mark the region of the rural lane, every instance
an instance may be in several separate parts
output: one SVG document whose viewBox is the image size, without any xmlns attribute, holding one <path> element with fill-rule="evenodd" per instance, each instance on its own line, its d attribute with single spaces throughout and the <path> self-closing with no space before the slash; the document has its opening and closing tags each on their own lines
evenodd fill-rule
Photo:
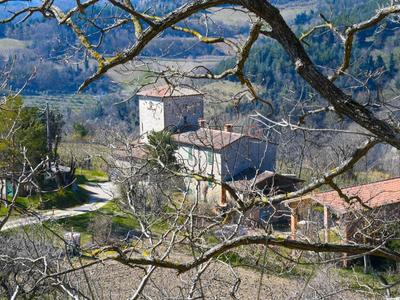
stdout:
<svg viewBox="0 0 400 300">
<path fill-rule="evenodd" d="M 88 183 L 80 186 L 84 189 L 89 193 L 89 197 L 86 203 L 82 205 L 66 209 L 58 209 L 46 211 L 42 213 L 38 212 L 36 215 L 22 218 L 9 220 L 3 227 L 0 231 L 3 231 L 19 227 L 36 224 L 46 221 L 55 220 L 71 217 L 79 215 L 98 210 L 106 204 L 115 197 L 116 193 L 116 189 L 115 185 L 111 182 L 107 182 L 103 183 Z"/>
</svg>

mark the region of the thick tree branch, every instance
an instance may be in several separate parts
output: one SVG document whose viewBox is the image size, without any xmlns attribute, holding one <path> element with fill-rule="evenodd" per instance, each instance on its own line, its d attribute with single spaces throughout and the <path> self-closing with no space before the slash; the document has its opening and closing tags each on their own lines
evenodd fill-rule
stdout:
<svg viewBox="0 0 400 300">
<path fill-rule="evenodd" d="M 300 41 L 288 26 L 277 8 L 273 6 L 268 2 L 263 0 L 243 0 L 242 3 L 252 12 L 261 18 L 270 25 L 273 31 L 275 39 L 280 43 L 291 59 L 294 64 L 296 70 L 301 77 L 323 97 L 332 105 L 337 113 L 346 116 L 397 149 L 400 149 L 400 129 L 391 125 L 384 121 L 377 118 L 373 113 L 347 95 L 317 69 L 305 51 Z"/>
<path fill-rule="evenodd" d="M 177 261 L 156 258 L 154 257 L 135 256 L 131 254 L 132 249 L 127 249 L 122 251 L 113 246 L 100 249 L 93 255 L 83 255 L 89 259 L 97 259 L 97 256 L 107 252 L 114 251 L 118 254 L 115 256 L 107 255 L 107 259 L 118 261 L 126 265 L 149 265 L 163 268 L 176 270 L 180 273 L 186 272 L 228 251 L 242 246 L 255 245 L 275 246 L 289 249 L 316 252 L 317 253 L 345 253 L 353 255 L 369 253 L 369 255 L 386 258 L 398 262 L 400 261 L 400 253 L 392 251 L 383 247 L 378 247 L 363 245 L 332 244 L 312 243 L 280 238 L 262 234 L 264 235 L 248 235 L 234 238 L 216 245 L 204 253 L 198 258 L 188 262 L 184 263 Z"/>
<path fill-rule="evenodd" d="M 108 58 L 106 62 L 99 67 L 97 73 L 93 75 L 89 78 L 79 87 L 79 91 L 81 91 L 87 87 L 91 83 L 99 78 L 109 70 L 116 66 L 130 61 L 138 55 L 148 43 L 154 39 L 159 33 L 198 12 L 205 9 L 223 4 L 236 3 L 239 1 L 233 0 L 197 0 L 184 5 L 171 13 L 161 20 L 156 23 L 156 26 L 151 27 L 151 26 L 144 30 L 141 38 L 137 40 L 133 46 L 121 53 L 111 58 Z"/>
<path fill-rule="evenodd" d="M 344 35 L 345 36 L 344 43 L 344 52 L 342 65 L 338 69 L 329 79 L 333 81 L 347 70 L 350 65 L 351 57 L 352 52 L 353 48 L 354 37 L 356 33 L 363 30 L 368 29 L 378 24 L 388 16 L 394 14 L 400 13 L 400 5 L 392 5 L 392 6 L 381 9 L 372 17 L 368 20 L 355 24 L 347 28 Z"/>
<path fill-rule="evenodd" d="M 302 188 L 294 192 L 289 193 L 285 194 L 281 194 L 274 196 L 270 197 L 266 197 L 260 201 L 267 203 L 279 203 L 283 201 L 298 197 L 308 193 L 322 186 L 330 181 L 334 178 L 353 168 L 355 164 L 367 154 L 367 152 L 380 142 L 377 139 L 373 138 L 367 141 L 353 152 L 352 156 L 337 167 L 328 172 L 324 174 L 319 178 Z"/>
</svg>

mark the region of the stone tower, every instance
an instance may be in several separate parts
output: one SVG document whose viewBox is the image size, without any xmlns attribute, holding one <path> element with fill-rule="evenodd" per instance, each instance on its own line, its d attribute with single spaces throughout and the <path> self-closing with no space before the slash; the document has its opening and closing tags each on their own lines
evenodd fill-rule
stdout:
<svg viewBox="0 0 400 300">
<path fill-rule="evenodd" d="M 139 99 L 140 136 L 147 142 L 147 134 L 153 130 L 160 131 L 167 128 L 173 132 L 179 132 L 192 129 L 198 127 L 198 120 L 203 118 L 204 112 L 204 107 L 203 94 L 191 88 L 179 86 L 174 86 L 167 85 L 165 86 L 157 87 L 137 93 Z"/>
</svg>

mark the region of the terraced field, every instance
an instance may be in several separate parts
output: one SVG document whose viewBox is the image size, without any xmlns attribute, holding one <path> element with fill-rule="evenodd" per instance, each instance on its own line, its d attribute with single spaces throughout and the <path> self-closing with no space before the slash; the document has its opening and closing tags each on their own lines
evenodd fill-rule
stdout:
<svg viewBox="0 0 400 300">
<path fill-rule="evenodd" d="M 100 101 L 100 97 L 98 96 L 83 94 L 67 94 L 65 95 L 28 95 L 24 96 L 25 105 L 29 106 L 44 107 L 48 102 L 50 107 L 50 108 L 57 109 L 63 113 L 71 112 L 78 113 L 84 109 L 89 110 L 95 107 L 98 102 Z"/>
</svg>

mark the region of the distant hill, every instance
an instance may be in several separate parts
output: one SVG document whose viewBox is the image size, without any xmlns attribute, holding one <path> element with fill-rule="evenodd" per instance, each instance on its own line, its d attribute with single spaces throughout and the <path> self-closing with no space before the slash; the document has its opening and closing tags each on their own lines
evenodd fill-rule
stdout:
<svg viewBox="0 0 400 300">
<path fill-rule="evenodd" d="M 17 59 L 13 68 L 14 72 L 10 84 L 15 89 L 22 86 L 37 67 L 37 74 L 27 85 L 25 92 L 31 95 L 32 103 L 43 102 L 42 94 L 53 95 L 58 106 L 63 106 L 62 98 L 67 99 L 65 106 L 74 111 L 79 111 L 79 105 L 75 97 L 59 96 L 73 94 L 85 78 L 95 72 L 96 64 L 89 60 L 82 59 L 85 55 L 69 45 L 78 45 L 75 35 L 65 26 L 60 26 L 53 20 L 37 18 L 20 24 L 0 25 L 0 69 L 10 64 L 10 58 L 15 55 Z M 148 45 L 142 55 L 153 61 L 152 66 L 159 70 L 158 64 L 171 67 L 186 65 L 186 69 L 204 59 L 207 67 L 214 68 L 221 61 L 217 69 L 222 70 L 224 65 L 232 63 L 229 49 L 220 46 L 206 45 L 183 33 L 167 29 L 159 38 Z M 337 24 L 345 25 L 372 15 L 378 6 L 375 0 L 358 1 L 346 0 L 276 0 L 272 2 L 281 8 L 281 13 L 298 35 L 321 21 L 319 12 L 332 17 Z M 246 65 L 246 71 L 251 79 L 262 87 L 263 96 L 269 99 L 279 99 L 287 89 L 301 90 L 303 82 L 298 78 L 282 50 L 269 40 L 265 39 L 256 44 Z M 375 39 L 375 51 L 361 64 L 352 66 L 368 73 L 370 67 L 384 67 L 387 71 L 380 80 L 396 89 L 400 81 L 393 77 L 400 60 L 400 42 L 393 36 L 393 32 L 388 31 L 375 36 L 373 32 L 366 32 L 358 35 L 357 58 L 361 55 L 372 45 L 371 38 Z M 248 16 L 240 11 L 235 12 L 223 10 L 210 9 L 214 22 L 210 22 L 207 31 L 216 36 L 223 35 L 233 39 L 243 40 L 249 29 Z M 306 46 L 316 63 L 333 67 L 337 65 L 341 58 L 341 45 L 335 41 L 335 37 L 326 32 L 309 42 Z M 145 81 L 141 73 L 132 75 L 128 73 L 121 72 L 117 69 L 109 73 L 111 80 L 105 77 L 90 86 L 88 92 L 93 95 L 108 94 L 133 83 L 131 78 L 138 77 L 139 82 Z M 135 40 L 131 25 L 119 29 L 111 35 L 107 35 L 99 49 L 108 55 L 132 45 Z M 161 14 L 187 2 L 183 0 L 170 1 L 162 0 L 136 0 L 132 2 L 142 10 L 152 8 L 156 13 Z M 30 1 L 13 1 L 6 5 L 0 5 L 0 13 L 5 14 L 7 10 L 15 10 L 30 4 L 39 4 L 39 0 Z M 76 0 L 55 0 L 55 4 L 65 10 L 75 6 Z M 196 29 L 203 32 L 205 26 L 197 20 L 190 24 Z M 377 83 L 371 79 L 368 84 L 371 91 L 376 91 Z M 93 44 L 98 41 L 99 36 L 92 33 Z M 390 40 L 390 47 L 380 46 L 386 40 Z M 105 10 L 105 14 L 112 13 Z M 211 56 L 212 62 L 208 63 Z"/>
</svg>

